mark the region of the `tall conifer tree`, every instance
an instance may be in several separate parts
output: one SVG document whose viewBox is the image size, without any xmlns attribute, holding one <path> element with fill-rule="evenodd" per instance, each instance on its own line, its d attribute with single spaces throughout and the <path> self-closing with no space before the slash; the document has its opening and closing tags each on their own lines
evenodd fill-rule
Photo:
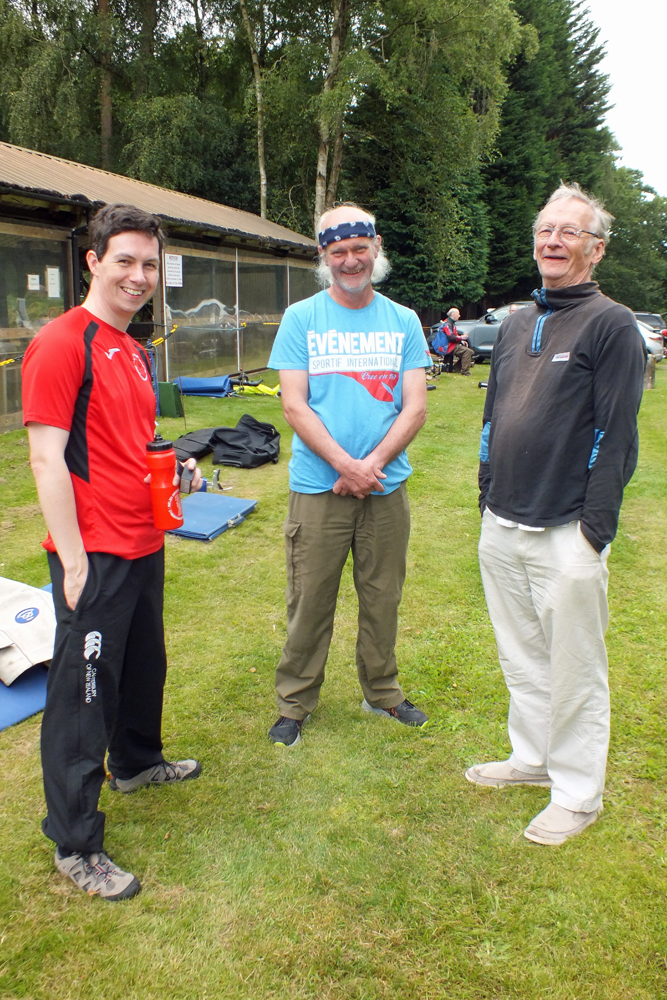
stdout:
<svg viewBox="0 0 667 1000">
<path fill-rule="evenodd" d="M 537 29 L 540 47 L 534 59 L 520 53 L 510 70 L 508 78 L 509 90 L 503 106 L 496 154 L 486 171 L 486 196 L 491 234 L 487 293 L 494 298 L 525 298 L 535 285 L 536 273 L 532 257 L 531 224 L 536 213 L 560 180 L 579 182 L 584 188 L 598 190 L 606 170 L 614 140 L 603 124 L 609 83 L 598 67 L 604 52 L 598 41 L 599 30 L 591 24 L 581 4 L 568 0 L 514 0 L 518 15 Z"/>
</svg>

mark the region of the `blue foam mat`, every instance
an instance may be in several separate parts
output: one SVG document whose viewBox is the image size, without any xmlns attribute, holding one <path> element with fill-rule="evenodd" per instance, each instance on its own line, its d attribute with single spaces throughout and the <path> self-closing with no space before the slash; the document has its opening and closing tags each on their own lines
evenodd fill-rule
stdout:
<svg viewBox="0 0 667 1000">
<path fill-rule="evenodd" d="M 190 377 L 180 376 L 172 381 L 179 387 L 179 389 L 182 395 L 221 397 L 230 395 L 233 391 L 234 387 L 231 383 L 229 376 L 205 377 Z"/>
<path fill-rule="evenodd" d="M 0 731 L 13 725 L 44 709 L 46 701 L 46 690 L 48 671 L 41 665 L 35 665 L 19 676 L 11 685 L 7 686 L 0 682 Z"/>
<path fill-rule="evenodd" d="M 213 493 L 195 493 L 183 499 L 184 524 L 179 528 L 172 530 L 168 533 L 187 538 L 204 541 L 210 541 L 231 527 L 237 527 L 257 505 L 257 501 L 244 499 Z"/>
</svg>

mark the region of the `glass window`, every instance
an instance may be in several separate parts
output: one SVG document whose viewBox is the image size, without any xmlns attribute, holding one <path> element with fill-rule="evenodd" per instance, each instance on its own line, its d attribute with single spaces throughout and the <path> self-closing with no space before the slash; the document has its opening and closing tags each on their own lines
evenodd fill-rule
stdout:
<svg viewBox="0 0 667 1000">
<path fill-rule="evenodd" d="M 288 261 L 268 258 L 246 252 L 238 255 L 238 332 L 236 308 L 236 257 L 224 252 L 200 251 L 174 245 L 167 252 L 180 255 L 180 277 L 178 261 L 170 261 L 169 282 L 182 280 L 182 286 L 166 286 L 167 330 L 176 324 L 178 328 L 168 341 L 169 380 L 181 375 L 210 376 L 231 373 L 241 368 L 247 371 L 266 367 L 277 330 L 288 301 Z M 289 263 L 289 301 L 298 301 L 315 293 L 318 289 L 311 263 Z"/>
<path fill-rule="evenodd" d="M 289 302 L 290 304 L 300 301 L 313 295 L 320 290 L 320 286 L 315 276 L 314 265 L 309 263 L 299 264 L 290 261 L 289 266 Z"/>
<path fill-rule="evenodd" d="M 4 231 L 0 227 L 0 360 L 23 356 L 31 339 L 45 324 L 63 313 L 65 306 L 67 275 L 67 243 L 56 239 Z M 21 392 L 20 363 L 0 367 L 0 428 L 16 423 L 2 418 L 21 411 Z"/>
<path fill-rule="evenodd" d="M 211 254 L 193 256 L 185 251 L 182 255 L 182 287 L 166 287 L 166 324 L 169 331 L 175 323 L 178 328 L 168 341 L 169 379 L 184 375 L 203 377 L 229 373 L 238 370 L 235 257 L 224 257 Z M 167 252 L 180 253 L 179 248 L 171 247 Z"/>
<path fill-rule="evenodd" d="M 275 262 L 259 258 L 254 259 L 248 255 L 239 256 L 239 317 L 241 328 L 240 337 L 242 366 L 244 371 L 250 371 L 266 366 L 279 324 L 287 304 L 287 261 Z"/>
</svg>

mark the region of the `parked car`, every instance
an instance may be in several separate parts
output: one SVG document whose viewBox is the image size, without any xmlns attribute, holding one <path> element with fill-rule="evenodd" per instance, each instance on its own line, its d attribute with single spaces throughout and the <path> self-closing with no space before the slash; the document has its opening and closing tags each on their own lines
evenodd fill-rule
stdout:
<svg viewBox="0 0 667 1000">
<path fill-rule="evenodd" d="M 653 329 L 661 333 L 664 347 L 667 348 L 667 331 L 665 322 L 662 316 L 659 314 L 644 312 L 635 312 L 634 314 L 637 320 L 644 323 Z"/>
<path fill-rule="evenodd" d="M 637 320 L 654 329 L 664 330 L 666 326 L 664 319 L 660 314 L 645 312 L 635 312 L 634 314 Z"/>
<path fill-rule="evenodd" d="M 489 360 L 495 343 L 501 322 L 508 316 L 512 303 L 495 309 L 491 309 L 482 317 L 476 320 L 468 321 L 459 321 L 456 326 L 459 333 L 466 335 L 473 353 L 475 362 Z M 665 355 L 665 348 L 663 334 L 662 317 L 658 314 L 641 314 L 635 313 L 638 327 L 646 344 L 647 352 L 653 355 L 658 363 Z M 640 319 L 640 315 L 651 315 L 656 321 L 655 325 L 647 323 Z M 533 304 L 525 301 L 515 303 L 520 308 Z"/>
<path fill-rule="evenodd" d="M 636 319 L 637 325 L 644 339 L 648 353 L 654 355 L 656 363 L 663 359 L 665 350 L 662 331 L 652 327 L 638 319 Z"/>
<path fill-rule="evenodd" d="M 489 309 L 485 315 L 476 320 L 468 321 L 458 321 L 457 330 L 466 336 L 474 355 L 475 362 L 489 360 L 495 343 L 501 322 L 509 315 L 511 307 L 515 305 L 519 308 L 534 304 L 528 300 L 504 305 L 494 309 Z"/>
</svg>

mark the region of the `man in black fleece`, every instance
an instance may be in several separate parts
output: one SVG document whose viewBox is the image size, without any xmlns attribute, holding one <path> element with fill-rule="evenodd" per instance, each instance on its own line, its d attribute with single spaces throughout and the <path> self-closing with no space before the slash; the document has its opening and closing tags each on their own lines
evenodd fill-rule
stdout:
<svg viewBox="0 0 667 1000">
<path fill-rule="evenodd" d="M 535 305 L 520 310 L 503 321 L 493 353 L 483 423 L 479 478 L 482 527 L 479 550 L 482 579 L 510 699 L 508 726 L 513 755 L 506 761 L 475 765 L 465 773 L 469 781 L 486 786 L 533 785 L 551 788 L 551 802 L 523 831 L 529 841 L 556 846 L 590 826 L 601 812 L 609 734 L 609 695 L 604 637 L 607 624 L 607 556 L 616 531 L 623 490 L 637 465 L 637 413 L 641 397 L 645 358 L 642 340 L 630 310 L 605 297 L 590 276 L 603 255 L 612 216 L 575 184 L 558 188 L 535 220 L 534 255 L 544 286 L 533 294 Z"/>
</svg>

